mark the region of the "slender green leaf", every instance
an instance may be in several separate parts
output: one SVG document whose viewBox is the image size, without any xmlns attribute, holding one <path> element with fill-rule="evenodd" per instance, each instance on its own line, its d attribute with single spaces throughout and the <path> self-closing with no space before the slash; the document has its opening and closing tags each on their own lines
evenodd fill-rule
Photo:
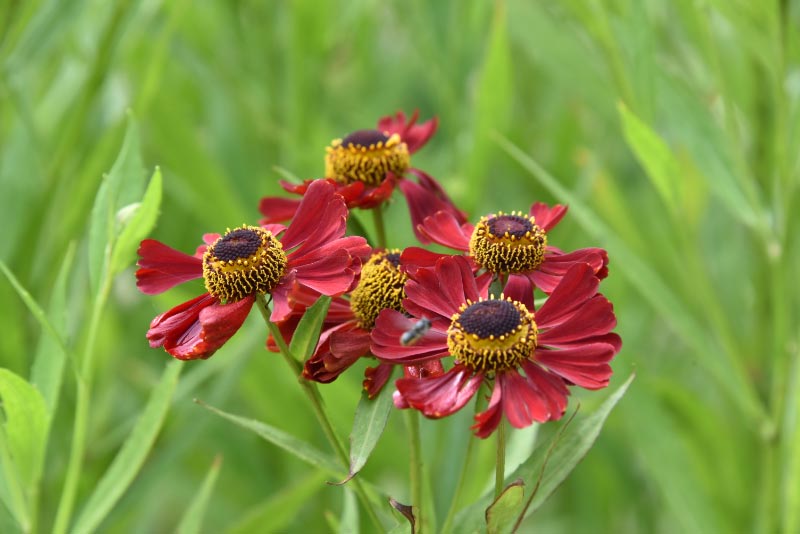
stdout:
<svg viewBox="0 0 800 534">
<path fill-rule="evenodd" d="M 2 260 L 0 260 L 0 269 L 8 279 L 31 313 L 49 336 L 57 345 L 64 354 L 68 354 L 68 350 L 64 341 L 57 330 L 48 319 L 45 313 L 28 291 L 24 288 Z"/>
<path fill-rule="evenodd" d="M 26 531 L 31 521 L 30 513 L 35 507 L 32 501 L 37 493 L 44 461 L 49 423 L 49 417 L 45 402 L 38 390 L 22 378 L 6 369 L 0 368 L 0 396 L 4 418 L 0 435 L 0 445 L 5 483 L 12 497 L 7 504 L 18 522 Z"/>
<path fill-rule="evenodd" d="M 786 437 L 785 449 L 783 455 L 785 466 L 782 484 L 783 493 L 782 512 L 782 525 L 783 532 L 800 532 L 800 357 L 795 353 L 787 388 L 784 422 Z"/>
<path fill-rule="evenodd" d="M 140 154 L 138 128 L 132 115 L 129 120 L 124 140 L 118 156 L 109 173 L 104 177 L 96 196 L 92 209 L 89 231 L 89 261 L 90 279 L 94 294 L 98 292 L 104 274 L 110 265 L 111 254 L 121 227 L 121 221 L 116 221 L 117 211 L 141 199 L 144 183 L 144 174 Z"/>
<path fill-rule="evenodd" d="M 290 486 L 271 496 L 242 517 L 239 521 L 226 530 L 227 534 L 248 534 L 254 532 L 285 532 L 290 522 L 321 488 L 325 487 L 326 472 L 312 471 L 309 475 Z"/>
<path fill-rule="evenodd" d="M 500 534 L 512 532 L 514 526 L 518 516 L 524 504 L 524 492 L 525 485 L 520 479 L 507 486 L 500 495 L 486 510 L 486 518 L 487 530 L 489 534 Z"/>
<path fill-rule="evenodd" d="M 384 387 L 376 398 L 370 400 L 366 392 L 362 390 L 362 395 L 356 410 L 350 440 L 350 471 L 346 481 L 352 478 L 362 469 L 378 442 L 386 427 L 387 422 L 393 406 L 392 396 L 393 388 L 389 387 Z"/>
<path fill-rule="evenodd" d="M 678 193 L 680 184 L 683 177 L 680 167 L 666 143 L 640 119 L 621 102 L 617 107 L 622 121 L 624 135 L 628 144 L 646 171 L 647 175 L 669 211 L 675 216 L 680 198 Z"/>
<path fill-rule="evenodd" d="M 575 420 L 554 437 L 549 446 L 538 446 L 532 455 L 509 476 L 507 480 L 522 480 L 527 487 L 531 488 L 531 494 L 522 512 L 526 514 L 539 508 L 584 457 L 595 442 L 606 419 L 614 407 L 626 392 L 634 377 L 633 374 L 611 394 L 594 412 L 577 416 Z M 488 492 L 476 502 L 460 512 L 456 519 L 454 532 L 471 532 L 482 529 L 486 518 L 484 512 L 492 502 L 492 495 Z"/>
<path fill-rule="evenodd" d="M 122 229 L 114 247 L 111 265 L 111 275 L 114 275 L 132 263 L 141 240 L 148 236 L 156 223 L 160 207 L 162 195 L 162 175 L 160 169 L 156 168 L 140 203 L 131 205 L 133 213 L 127 215 L 126 220 L 122 221 Z"/>
<path fill-rule="evenodd" d="M 343 476 L 342 469 L 334 459 L 318 450 L 311 445 L 283 431 L 262 422 L 245 418 L 228 413 L 196 400 L 200 405 L 210 411 L 228 420 L 245 429 L 255 433 L 267 441 L 290 453 L 314 467 L 321 469 L 335 476 Z"/>
<path fill-rule="evenodd" d="M 339 527 L 339 532 L 351 534 L 356 534 L 360 533 L 358 507 L 356 503 L 356 499 L 354 494 L 349 488 L 345 488 L 344 499 Z"/>
<path fill-rule="evenodd" d="M 98 527 L 130 485 L 144 463 L 165 419 L 183 364 L 178 361 L 170 361 L 167 366 L 158 385 L 154 388 L 138 422 L 85 504 L 75 523 L 72 532 L 92 532 Z"/>
<path fill-rule="evenodd" d="M 204 515 L 218 476 L 222 462 L 222 456 L 217 456 L 214 460 L 198 492 L 196 493 L 176 529 L 177 534 L 200 534 Z"/>
<path fill-rule="evenodd" d="M 31 373 L 31 381 L 41 393 L 47 405 L 49 413 L 55 413 L 58 402 L 63 376 L 64 363 L 68 357 L 64 349 L 50 334 L 40 337 Z M 48 315 L 53 329 L 60 339 L 64 339 L 66 335 L 68 309 L 67 296 L 67 286 L 75 254 L 76 244 L 72 242 L 65 253 L 53 290 L 48 308 Z"/>
<path fill-rule="evenodd" d="M 295 357 L 301 361 L 305 361 L 313 352 L 317 342 L 323 322 L 326 316 L 330 303 L 330 297 L 322 296 L 312 306 L 308 308 L 299 323 L 290 343 L 290 350 Z"/>
</svg>

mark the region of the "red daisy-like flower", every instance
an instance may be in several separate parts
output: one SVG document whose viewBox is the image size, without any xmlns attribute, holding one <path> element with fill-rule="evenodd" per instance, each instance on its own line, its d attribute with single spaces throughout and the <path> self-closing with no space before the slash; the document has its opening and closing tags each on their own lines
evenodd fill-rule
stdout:
<svg viewBox="0 0 800 534">
<path fill-rule="evenodd" d="M 518 212 L 493 214 L 482 217 L 476 225 L 462 222 L 447 211 L 441 211 L 425 218 L 418 230 L 432 242 L 467 253 L 475 269 L 483 268 L 489 272 L 505 275 L 516 284 L 525 284 L 531 289 L 538 287 L 547 294 L 551 293 L 568 270 L 575 264 L 586 263 L 590 265 L 599 279 L 605 278 L 608 273 L 608 256 L 603 248 L 586 248 L 566 253 L 555 247 L 548 245 L 547 233 L 558 224 L 568 210 L 566 206 L 556 205 L 551 208 L 540 202 L 532 204 L 528 216 Z M 442 255 L 415 247 L 406 249 L 402 257 L 403 266 L 412 271 L 418 267 L 431 267 Z"/>
<path fill-rule="evenodd" d="M 424 146 L 437 129 L 438 122 L 436 118 L 417 125 L 418 111 L 407 120 L 404 112 L 397 112 L 394 117 L 389 116 L 379 119 L 376 130 L 358 130 L 341 139 L 335 139 L 326 150 L 325 163 L 325 178 L 335 185 L 338 193 L 343 196 L 349 208 L 373 208 L 387 202 L 396 186 L 406 198 L 410 210 L 413 229 L 420 239 L 425 240 L 425 236 L 418 233 L 417 227 L 425 217 L 442 210 L 452 213 L 456 219 L 465 222 L 465 214 L 457 209 L 443 189 L 432 177 L 420 170 L 410 166 L 410 155 Z M 261 222 L 265 224 L 289 220 L 293 215 L 299 200 L 279 197 L 261 198 L 259 209 L 264 216 Z M 313 180 L 306 180 L 300 185 L 282 181 L 281 186 L 290 193 L 304 195 Z M 417 182 L 404 179 L 407 174 L 415 175 Z"/>
<path fill-rule="evenodd" d="M 195 255 L 185 254 L 153 239 L 143 240 L 138 251 L 140 258 L 136 275 L 138 289 L 147 294 L 158 294 L 184 282 L 203 277 L 206 289 L 205 293 L 158 316 L 152 321 L 147 334 L 151 347 L 163 346 L 172 356 L 183 360 L 208 358 L 239 330 L 259 294 L 270 294 L 273 302 L 272 321 L 280 321 L 290 313 L 288 295 L 294 288 L 305 287 L 324 295 L 340 295 L 351 287 L 361 265 L 361 258 L 370 251 L 363 237 L 345 237 L 347 209 L 343 200 L 327 182 L 321 181 L 312 185 L 300 204 L 291 225 L 241 226 L 222 235 L 208 234 L 203 237 L 207 245 L 199 247 Z"/>
<path fill-rule="evenodd" d="M 534 310 L 533 298 L 525 283 L 509 282 L 505 295 L 498 298 L 487 295 L 487 281 L 474 276 L 471 265 L 463 256 L 439 258 L 434 268 L 419 269 L 406 284 L 403 306 L 413 318 L 392 310 L 381 311 L 373 331 L 371 350 L 381 361 L 406 365 L 416 365 L 453 356 L 453 366 L 445 373 L 424 378 L 403 378 L 396 381 L 395 404 L 399 407 L 413 407 L 432 419 L 444 417 L 462 408 L 477 392 L 484 380 L 493 381 L 493 390 L 487 409 L 476 415 L 473 427 L 478 437 L 485 438 L 495 430 L 504 414 L 512 426 L 522 428 L 533 423 L 559 419 L 564 414 L 571 384 L 595 390 L 607 386 L 612 372 L 609 362 L 621 347 L 621 339 L 612 331 L 616 322 L 611 303 L 597 291 L 600 282 L 588 264 L 574 264 L 561 279 L 547 300 L 538 310 Z M 399 340 L 422 316 L 430 320 L 430 328 L 414 345 L 403 345 Z"/>
</svg>

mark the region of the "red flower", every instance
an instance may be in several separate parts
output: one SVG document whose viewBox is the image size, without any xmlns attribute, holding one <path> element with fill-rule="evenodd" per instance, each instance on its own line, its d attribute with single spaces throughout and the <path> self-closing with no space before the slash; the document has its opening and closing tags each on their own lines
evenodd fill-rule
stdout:
<svg viewBox="0 0 800 534">
<path fill-rule="evenodd" d="M 579 263 L 588 263 L 600 280 L 608 275 L 608 257 L 606 251 L 600 248 L 585 248 L 567 254 L 547 243 L 547 233 L 558 224 L 566 213 L 568 207 L 559 205 L 549 208 L 546 204 L 538 202 L 532 205 L 527 216 L 520 213 L 505 214 L 501 212 L 482 217 L 477 225 L 462 222 L 447 211 L 441 211 L 424 219 L 418 230 L 431 241 L 450 248 L 468 253 L 475 269 L 483 268 L 495 274 L 508 274 L 509 280 L 517 284 L 524 284 L 531 290 L 536 286 L 549 295 L 572 266 Z M 412 246 L 404 252 L 402 259 L 403 266 L 411 271 L 420 267 L 431 267 L 442 255 Z"/>
<path fill-rule="evenodd" d="M 325 178 L 336 186 L 336 191 L 346 200 L 348 208 L 374 208 L 386 202 L 397 186 L 406 198 L 410 210 L 413 229 L 422 241 L 426 237 L 418 233 L 417 227 L 425 217 L 442 210 L 452 213 L 457 220 L 466 221 L 465 214 L 458 210 L 438 183 L 423 171 L 410 167 L 410 155 L 424 146 L 437 129 L 438 122 L 436 118 L 417 125 L 418 111 L 407 120 L 404 112 L 397 112 L 394 117 L 386 116 L 378 121 L 377 130 L 361 130 L 354 132 L 342 139 L 335 139 L 327 149 Z M 280 197 L 261 198 L 259 209 L 263 215 L 262 224 L 286 221 L 292 217 L 299 201 Z M 306 180 L 299 185 L 281 181 L 281 186 L 290 193 L 304 195 L 313 180 Z M 407 173 L 416 176 L 417 183 L 403 178 Z"/>
<path fill-rule="evenodd" d="M 207 292 L 156 317 L 151 323 L 147 336 L 152 347 L 162 346 L 177 359 L 204 359 L 209 357 L 237 332 L 246 318 L 258 294 L 270 294 L 273 302 L 272 321 L 280 321 L 290 313 L 288 295 L 294 288 L 305 287 L 326 295 L 340 295 L 350 288 L 360 268 L 360 259 L 370 250 L 363 237 L 344 237 L 347 209 L 341 197 L 335 194 L 333 186 L 323 181 L 312 185 L 300 204 L 291 225 L 241 226 L 222 235 L 208 234 L 204 236 L 205 246 L 201 246 L 193 257 L 154 240 L 144 240 L 139 249 L 139 269 L 136 274 L 138 289 L 147 294 L 158 294 L 184 282 L 203 277 Z"/>
<path fill-rule="evenodd" d="M 488 276 L 475 277 L 468 261 L 461 256 L 439 258 L 434 269 L 419 269 L 406 284 L 407 297 L 402 305 L 414 319 L 392 310 L 384 310 L 379 316 L 372 334 L 371 352 L 384 362 L 408 365 L 419 365 L 453 355 L 454 364 L 447 372 L 423 378 L 404 378 L 397 380 L 395 403 L 398 407 L 413 407 L 432 419 L 444 417 L 460 409 L 473 397 L 484 380 L 493 381 L 493 390 L 488 408 L 476 416 L 473 428 L 481 439 L 490 436 L 504 415 L 514 427 L 523 428 L 533 423 L 559 419 L 567 407 L 568 386 L 576 385 L 589 389 L 607 387 L 612 372 L 609 362 L 622 346 L 619 336 L 611 331 L 617 324 L 611 303 L 597 291 L 599 282 L 589 264 L 574 264 L 562 278 L 545 303 L 535 312 L 531 291 L 518 282 L 510 283 L 504 298 L 487 297 Z M 430 321 L 431 327 L 415 344 L 404 346 L 398 340 L 423 316 Z"/>
</svg>

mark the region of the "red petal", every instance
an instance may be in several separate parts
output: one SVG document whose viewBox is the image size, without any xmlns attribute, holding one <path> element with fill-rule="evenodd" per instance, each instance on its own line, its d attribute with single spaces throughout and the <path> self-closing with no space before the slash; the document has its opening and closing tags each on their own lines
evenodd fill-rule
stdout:
<svg viewBox="0 0 800 534">
<path fill-rule="evenodd" d="M 400 343 L 400 337 L 417 323 L 416 319 L 406 317 L 401 313 L 394 310 L 385 309 L 381 311 L 376 320 L 376 324 L 371 334 L 371 352 L 380 359 L 391 363 L 418 364 L 435 358 L 439 358 L 449 355 L 447 344 L 447 333 L 438 329 L 434 324 L 415 344 L 405 346 Z"/>
<path fill-rule="evenodd" d="M 204 294 L 196 298 L 182 304 L 155 318 L 152 323 L 147 335 L 152 347 L 162 346 L 174 357 L 185 360 L 208 358 L 238 331 L 253 305 L 254 297 L 250 297 L 234 303 L 222 305 L 212 295 Z"/>
<path fill-rule="evenodd" d="M 525 377 L 513 370 L 498 373 L 497 377 L 502 389 L 502 396 L 503 410 L 511 425 L 517 428 L 524 428 L 531 425 L 534 421 L 543 422 L 547 421 L 551 415 L 548 402 L 533 384 Z"/>
<path fill-rule="evenodd" d="M 315 180 L 309 185 L 293 219 L 281 241 L 285 249 L 289 250 L 300 245 L 306 250 L 313 249 L 332 240 L 343 236 L 346 228 L 347 208 L 342 197 L 334 193 L 334 185 L 325 180 Z"/>
<path fill-rule="evenodd" d="M 375 367 L 367 367 L 365 370 L 365 378 L 362 385 L 367 392 L 369 399 L 374 399 L 383 388 L 389 379 L 395 366 L 393 364 L 381 363 Z"/>
<path fill-rule="evenodd" d="M 616 320 L 611 303 L 599 294 L 582 304 L 567 320 L 540 332 L 538 343 L 540 345 L 561 346 L 578 342 L 596 336 L 607 334 L 616 326 Z M 539 325 L 540 329 L 544 329 L 546 325 Z"/>
<path fill-rule="evenodd" d="M 406 122 L 406 116 L 402 111 L 398 111 L 394 117 L 390 116 L 382 117 L 378 122 L 377 129 L 390 135 L 396 133 L 401 137 L 402 141 L 406 143 L 410 153 L 414 153 L 427 143 L 430 138 L 435 132 L 438 126 L 438 120 L 436 117 L 419 125 L 415 125 L 418 115 L 418 110 L 415 110 L 410 119 Z"/>
<path fill-rule="evenodd" d="M 446 318 L 457 312 L 459 307 L 468 300 L 477 301 L 480 296 L 486 296 L 480 292 L 470 264 L 465 258 L 458 256 L 442 257 L 437 262 L 434 270 L 426 269 L 420 269 L 414 273 L 414 277 L 407 282 L 405 288 L 408 299 L 420 307 Z M 424 315 L 416 314 L 419 318 Z"/>
<path fill-rule="evenodd" d="M 446 211 L 438 211 L 433 215 L 426 217 L 421 224 L 420 233 L 424 234 L 428 240 L 447 247 L 465 252 L 469 251 L 469 241 L 475 226 L 468 224 L 461 225 L 453 214 Z"/>
<path fill-rule="evenodd" d="M 567 206 L 560 205 L 556 205 L 551 208 L 545 204 L 540 202 L 536 202 L 531 207 L 529 212 L 534 218 L 536 224 L 546 232 L 549 231 L 557 225 L 567 212 Z"/>
<path fill-rule="evenodd" d="M 287 221 L 293 218 L 301 201 L 298 199 L 292 199 L 281 197 L 265 197 L 260 200 L 259 206 L 259 210 L 265 217 L 260 220 L 260 224 L 277 223 Z"/>
<path fill-rule="evenodd" d="M 358 328 L 355 322 L 341 324 L 327 331 L 321 338 L 314 353 L 305 363 L 303 373 L 304 378 L 322 383 L 330 383 L 362 356 L 368 354 L 370 338 L 368 332 Z"/>
<path fill-rule="evenodd" d="M 421 186 L 437 197 L 443 202 L 445 207 L 444 211 L 452 213 L 456 218 L 460 224 L 465 224 L 468 219 L 466 213 L 458 209 L 440 184 L 432 177 L 419 169 L 411 168 L 407 171 L 416 176 Z"/>
<path fill-rule="evenodd" d="M 400 261 L 401 266 L 407 273 L 413 273 L 420 268 L 433 268 L 439 259 L 446 256 L 445 254 L 436 253 L 419 247 L 409 247 L 402 250 Z"/>
<path fill-rule="evenodd" d="M 470 427 L 475 431 L 476 436 L 482 439 L 487 438 L 495 430 L 502 420 L 502 389 L 499 381 L 495 381 L 493 391 L 487 409 L 479 413 L 474 416 L 476 423 Z"/>
<path fill-rule="evenodd" d="M 529 311 L 533 311 L 535 308 L 533 292 L 534 286 L 529 277 L 525 275 L 515 274 L 510 274 L 506 285 L 503 291 L 504 295 L 520 302 L 526 306 Z"/>
<path fill-rule="evenodd" d="M 543 328 L 557 324 L 570 316 L 580 306 L 595 294 L 599 285 L 599 281 L 594 275 L 590 265 L 580 263 L 572 266 L 564 276 L 547 300 L 536 313 L 536 321 L 540 328 Z"/>
<path fill-rule="evenodd" d="M 474 395 L 481 385 L 483 378 L 482 374 L 473 375 L 471 371 L 462 366 L 458 365 L 448 372 L 440 376 L 427 378 L 401 378 L 396 381 L 397 390 L 408 405 L 422 412 L 427 418 L 440 418 L 451 414 L 463 407 Z"/>
<path fill-rule="evenodd" d="M 271 292 L 272 302 L 272 311 L 270 317 L 270 321 L 276 323 L 285 319 L 291 314 L 292 310 L 289 299 L 289 296 L 295 286 L 295 273 L 292 271 L 285 276 Z"/>
<path fill-rule="evenodd" d="M 564 382 L 560 377 L 545 370 L 529 360 L 522 361 L 522 366 L 527 376 L 527 380 L 541 393 L 543 399 L 547 402 L 550 415 L 549 420 L 557 420 L 561 418 L 565 412 L 568 401 L 569 391 Z"/>
<path fill-rule="evenodd" d="M 599 389 L 607 386 L 612 373 L 611 367 L 608 363 L 616 353 L 615 347 L 609 344 L 601 343 L 589 343 L 570 348 L 560 350 L 536 349 L 534 357 L 535 361 L 545 366 L 554 373 L 579 386 L 589 389 Z"/>
<path fill-rule="evenodd" d="M 176 250 L 156 240 L 146 239 L 141 242 L 138 252 L 140 258 L 137 264 L 141 268 L 136 271 L 137 287 L 145 294 L 159 294 L 181 283 L 202 277 L 202 260 L 198 258 Z"/>
</svg>

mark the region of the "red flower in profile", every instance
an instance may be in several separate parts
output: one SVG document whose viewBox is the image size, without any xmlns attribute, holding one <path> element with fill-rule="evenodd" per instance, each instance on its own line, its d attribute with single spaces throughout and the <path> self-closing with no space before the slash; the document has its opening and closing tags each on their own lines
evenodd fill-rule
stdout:
<svg viewBox="0 0 800 534">
<path fill-rule="evenodd" d="M 567 271 L 542 307 L 535 311 L 532 294 L 523 283 L 509 282 L 504 297 L 487 296 L 488 279 L 476 278 L 468 261 L 462 256 L 439 258 L 434 268 L 419 269 L 406 284 L 406 298 L 402 305 L 414 319 L 392 310 L 384 310 L 379 316 L 372 334 L 371 352 L 384 362 L 407 365 L 416 365 L 453 356 L 453 366 L 445 373 L 423 378 L 403 378 L 396 381 L 395 404 L 399 407 L 413 407 L 432 419 L 455 413 L 472 398 L 484 380 L 493 381 L 493 391 L 487 409 L 476 415 L 473 427 L 478 437 L 485 438 L 495 430 L 504 414 L 512 426 L 522 428 L 533 423 L 559 419 L 564 414 L 571 384 L 595 390 L 607 386 L 612 372 L 609 362 L 622 346 L 619 336 L 611 331 L 617 324 L 611 303 L 597 292 L 599 281 L 588 264 L 575 264 Z M 430 328 L 414 345 L 402 345 L 399 340 L 422 316 L 430 321 Z"/>
<path fill-rule="evenodd" d="M 555 288 L 561 279 L 572 266 L 579 263 L 589 264 L 598 278 L 603 279 L 608 275 L 608 257 L 606 251 L 600 248 L 583 248 L 567 254 L 548 244 L 547 233 L 559 223 L 568 210 L 566 206 L 556 205 L 551 208 L 543 203 L 537 202 L 532 205 L 527 216 L 516 212 L 505 214 L 501 212 L 482 217 L 476 225 L 461 222 L 448 211 L 441 211 L 425 218 L 417 230 L 433 242 L 450 248 L 468 253 L 475 269 L 483 268 L 487 271 L 496 274 L 508 275 L 510 281 L 527 286 L 531 290 L 536 286 L 549 295 Z M 412 246 L 404 252 L 402 259 L 403 266 L 411 271 L 420 267 L 431 267 L 442 255 Z"/>
<path fill-rule="evenodd" d="M 300 204 L 291 225 L 243 226 L 227 232 L 222 236 L 211 234 L 204 236 L 206 246 L 201 246 L 193 256 L 180 252 L 152 239 L 141 241 L 136 284 L 145 294 L 158 294 L 184 282 L 203 277 L 206 289 L 205 293 L 158 316 L 152 321 L 147 334 L 151 347 L 163 346 L 172 356 L 183 360 L 208 358 L 239 330 L 259 294 L 270 294 L 273 302 L 272 321 L 280 321 L 290 313 L 288 295 L 294 288 L 305 287 L 326 295 L 339 295 L 350 288 L 360 268 L 361 258 L 370 250 L 363 237 L 344 237 L 347 211 L 343 200 L 329 183 L 321 181 L 312 185 Z"/>
<path fill-rule="evenodd" d="M 336 186 L 336 191 L 346 200 L 348 208 L 373 208 L 387 202 L 396 186 L 406 198 L 410 210 L 413 230 L 418 233 L 417 226 L 427 216 L 442 210 L 452 213 L 457 220 L 466 221 L 465 215 L 457 209 L 443 189 L 432 177 L 420 170 L 410 166 L 410 155 L 424 146 L 437 129 L 438 122 L 436 118 L 417 125 L 418 111 L 407 120 L 403 111 L 380 119 L 376 130 L 358 130 L 341 139 L 335 139 L 326 150 L 325 163 L 325 178 Z M 265 217 L 260 221 L 264 224 L 290 220 L 300 200 L 277 197 L 261 198 L 259 210 Z M 304 195 L 313 180 L 306 180 L 300 185 L 282 181 L 281 186 L 290 193 Z M 417 182 L 405 179 L 406 174 L 415 175 Z M 426 238 L 419 233 L 420 240 Z"/>
</svg>

